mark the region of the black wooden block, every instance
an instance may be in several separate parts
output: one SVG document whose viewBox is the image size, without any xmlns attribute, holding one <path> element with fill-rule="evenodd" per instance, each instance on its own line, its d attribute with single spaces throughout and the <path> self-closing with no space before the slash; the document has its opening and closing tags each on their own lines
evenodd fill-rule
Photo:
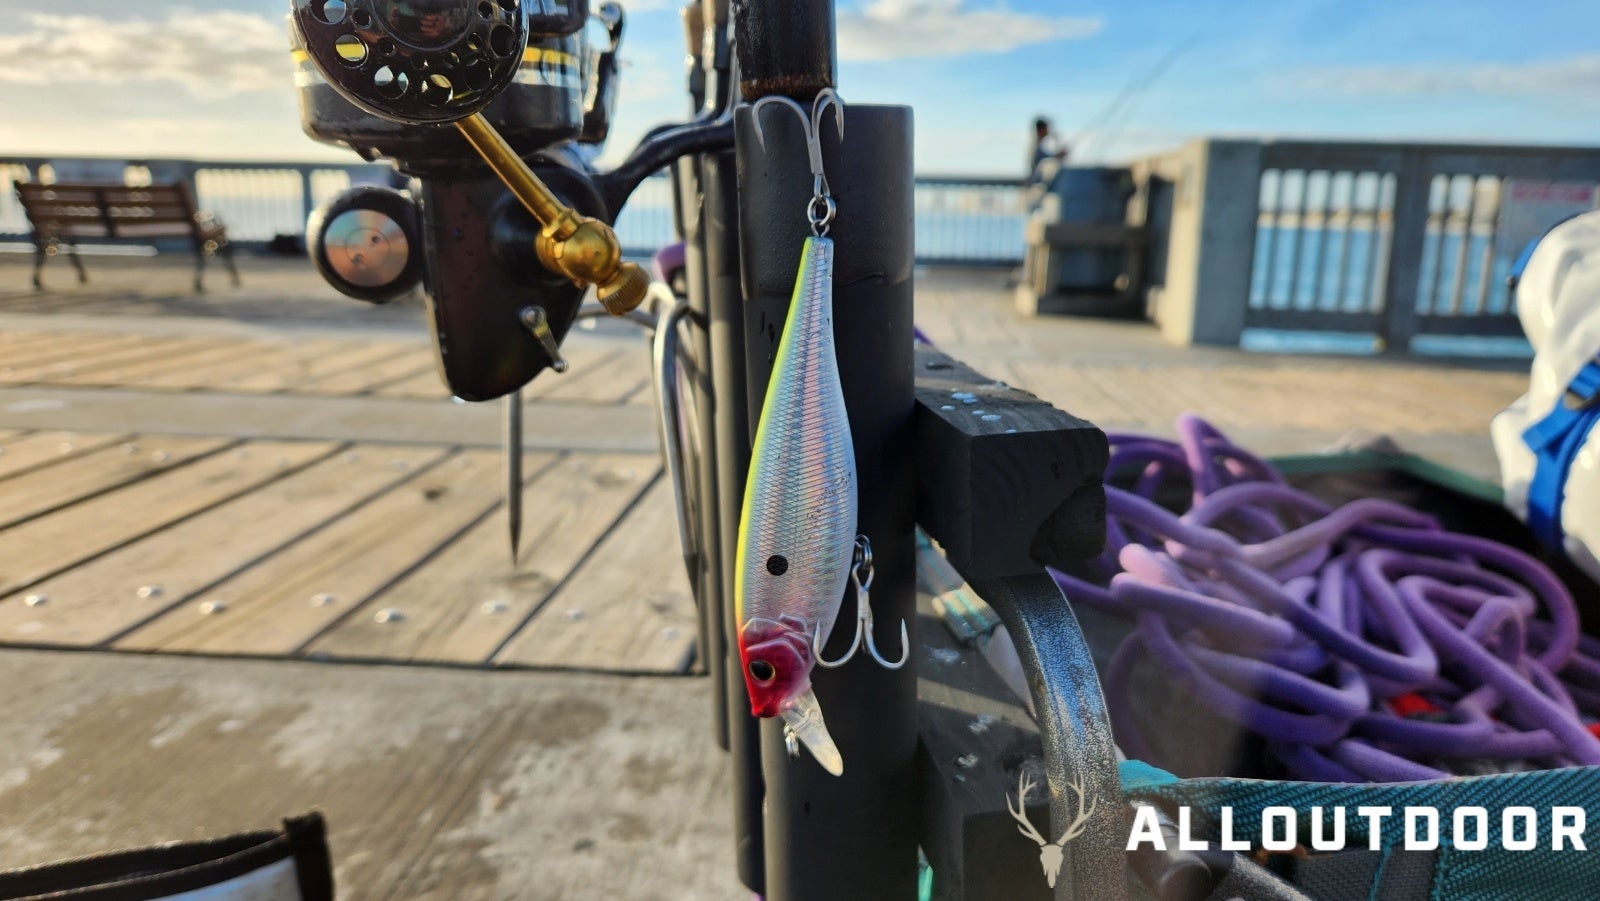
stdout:
<svg viewBox="0 0 1600 901">
<path fill-rule="evenodd" d="M 924 613 L 918 630 L 924 655 L 919 661 L 920 676 L 918 718 L 923 827 L 920 844 L 933 869 L 936 901 L 1045 901 L 1052 896 L 1042 872 L 1037 845 L 1022 834 L 1006 808 L 1016 794 L 1019 770 L 1027 769 L 1038 786 L 1027 800 L 1027 815 L 1043 835 L 1051 828 L 1038 728 L 977 650 L 956 643 L 935 616 Z M 932 610 L 924 595 L 921 610 Z"/>
<path fill-rule="evenodd" d="M 1102 478 L 1110 454 L 1105 434 L 1093 424 L 1057 409 L 1031 394 L 986 377 L 945 354 L 920 346 L 916 355 L 916 413 L 918 522 L 943 548 L 949 560 L 970 582 L 1036 572 L 1041 565 L 1060 565 L 1100 554 L 1105 541 L 1105 499 Z"/>
</svg>

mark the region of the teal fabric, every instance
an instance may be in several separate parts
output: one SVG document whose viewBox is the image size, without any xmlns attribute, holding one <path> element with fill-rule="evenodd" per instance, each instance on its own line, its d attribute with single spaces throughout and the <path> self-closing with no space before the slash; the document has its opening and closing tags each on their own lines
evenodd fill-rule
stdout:
<svg viewBox="0 0 1600 901">
<path fill-rule="evenodd" d="M 1292 807 L 1300 814 L 1296 832 L 1302 843 L 1309 843 L 1311 807 L 1346 807 L 1346 850 L 1367 849 L 1367 820 L 1355 812 L 1361 806 L 1394 808 L 1382 829 L 1382 851 L 1387 864 L 1403 846 L 1404 822 L 1401 811 L 1407 807 L 1430 807 L 1439 810 L 1439 848 L 1429 896 L 1437 901 L 1509 901 L 1513 899 L 1589 899 L 1600 897 L 1600 767 L 1585 767 L 1413 783 L 1359 785 L 1220 779 L 1181 780 L 1146 764 L 1131 762 L 1121 769 L 1128 796 L 1170 807 L 1191 807 L 1194 837 L 1215 840 L 1219 834 L 1219 808 L 1233 807 L 1234 839 L 1258 839 L 1262 812 L 1267 807 Z M 1488 849 L 1468 850 L 1451 844 L 1453 812 L 1459 807 L 1481 807 L 1487 810 Z M 1506 850 L 1502 845 L 1501 814 L 1508 807 L 1532 807 L 1535 811 L 1536 848 L 1525 851 Z M 1583 843 L 1590 851 L 1575 850 L 1570 842 L 1560 851 L 1551 850 L 1551 809 L 1558 806 L 1584 808 Z M 1380 883 L 1384 865 L 1378 866 Z"/>
<path fill-rule="evenodd" d="M 1142 761 L 1134 760 L 1124 760 L 1118 768 L 1124 793 L 1130 796 L 1137 796 L 1141 793 L 1157 788 L 1172 785 L 1180 781 L 1175 775 Z"/>
</svg>

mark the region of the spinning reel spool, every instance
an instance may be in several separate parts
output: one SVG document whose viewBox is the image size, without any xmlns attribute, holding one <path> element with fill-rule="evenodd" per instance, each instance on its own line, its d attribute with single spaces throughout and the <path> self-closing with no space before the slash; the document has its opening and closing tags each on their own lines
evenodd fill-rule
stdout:
<svg viewBox="0 0 1600 901">
<path fill-rule="evenodd" d="M 579 136 L 585 111 L 580 61 L 586 56 L 587 37 L 582 26 L 587 4 L 582 0 L 562 6 L 560 16 L 547 13 L 539 0 L 521 0 L 522 15 L 514 15 L 497 1 L 432 0 L 439 8 L 429 12 L 422 4 L 344 0 L 294 0 L 291 23 L 304 130 L 318 140 L 348 147 L 366 158 L 389 157 L 410 174 L 424 176 L 480 167 L 470 146 L 455 129 L 417 127 L 427 123 L 447 124 L 463 109 L 479 111 L 521 152 L 528 155 Z"/>
<path fill-rule="evenodd" d="M 346 99 L 374 115 L 415 125 L 450 123 L 482 111 L 515 77 L 528 41 L 530 23 L 520 0 L 483 0 L 475 3 L 458 0 L 295 0 L 294 19 L 308 57 Z"/>
</svg>

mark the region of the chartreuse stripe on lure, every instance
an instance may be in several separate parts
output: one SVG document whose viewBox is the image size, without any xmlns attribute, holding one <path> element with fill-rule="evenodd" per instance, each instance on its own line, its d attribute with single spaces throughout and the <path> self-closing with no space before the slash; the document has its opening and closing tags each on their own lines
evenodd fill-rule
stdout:
<svg viewBox="0 0 1600 901">
<path fill-rule="evenodd" d="M 824 643 L 839 612 L 853 561 L 858 509 L 856 465 L 836 357 L 832 320 L 833 240 L 812 236 L 805 241 L 796 284 L 758 424 L 746 486 L 737 547 L 735 592 L 741 659 L 755 717 L 780 716 L 821 765 L 836 776 L 843 772 L 843 760 L 827 729 L 808 677 L 815 663 L 812 647 Z"/>
</svg>

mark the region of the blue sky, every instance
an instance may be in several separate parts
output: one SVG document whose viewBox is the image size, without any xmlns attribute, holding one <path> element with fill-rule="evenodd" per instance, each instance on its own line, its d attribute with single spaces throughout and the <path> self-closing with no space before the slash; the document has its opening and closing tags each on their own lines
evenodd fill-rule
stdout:
<svg viewBox="0 0 1600 901">
<path fill-rule="evenodd" d="M 1047 113 L 1083 160 L 1119 160 L 1209 134 L 1600 144 L 1600 4 L 1592 0 L 1129 0 L 1101 2 L 1030 0 L 840 0 L 840 93 L 850 102 L 908 103 L 916 109 L 918 169 L 927 173 L 1014 173 L 1020 168 L 1032 116 Z M 78 0 L 69 7 L 37 0 L 0 0 L 0 154 L 171 155 L 226 159 L 345 159 L 349 155 L 311 142 L 299 130 L 282 34 L 287 0 L 213 0 L 203 5 L 133 0 Z M 608 158 L 615 159 L 651 125 L 683 115 L 681 26 L 670 0 L 622 0 L 631 8 L 619 120 Z M 1111 117 L 1106 113 L 1119 95 L 1145 81 Z"/>
</svg>

